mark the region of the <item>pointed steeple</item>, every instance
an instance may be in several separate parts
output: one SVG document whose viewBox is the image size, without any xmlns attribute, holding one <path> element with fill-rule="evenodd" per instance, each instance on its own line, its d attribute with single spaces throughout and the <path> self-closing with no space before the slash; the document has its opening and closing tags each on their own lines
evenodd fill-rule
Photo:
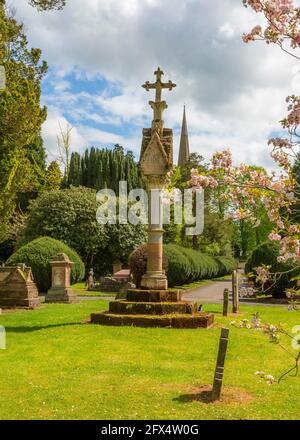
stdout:
<svg viewBox="0 0 300 440">
<path fill-rule="evenodd" d="M 184 108 L 183 119 L 182 126 L 181 135 L 179 153 L 178 166 L 184 166 L 188 161 L 190 156 L 189 145 L 189 141 L 187 124 L 186 115 L 186 109 L 184 105 Z"/>
</svg>

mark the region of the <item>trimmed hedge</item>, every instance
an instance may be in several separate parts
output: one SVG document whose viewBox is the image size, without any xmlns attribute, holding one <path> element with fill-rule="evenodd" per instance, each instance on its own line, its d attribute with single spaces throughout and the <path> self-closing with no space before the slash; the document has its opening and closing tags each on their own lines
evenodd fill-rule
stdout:
<svg viewBox="0 0 300 440">
<path fill-rule="evenodd" d="M 71 279 L 72 283 L 80 282 L 84 277 L 84 271 L 85 273 L 84 265 L 79 255 L 72 249 L 65 244 L 49 237 L 41 237 L 21 247 L 7 260 L 6 265 L 9 266 L 15 265 L 19 263 L 24 263 L 32 269 L 34 279 L 40 292 L 46 293 L 51 286 L 51 270 L 50 259 L 59 253 L 65 253 L 74 264 L 71 273 Z"/>
<path fill-rule="evenodd" d="M 255 268 L 256 268 L 264 264 L 270 266 L 271 273 L 277 273 L 291 271 L 282 275 L 276 279 L 264 285 L 264 289 L 275 298 L 282 298 L 286 297 L 285 293 L 285 289 L 295 287 L 297 283 L 290 281 L 290 279 L 300 274 L 299 269 L 293 270 L 293 266 L 292 263 L 280 263 L 276 260 L 279 255 L 279 244 L 275 242 L 266 242 L 254 249 L 247 261 L 245 267 L 245 274 L 255 273 Z M 261 287 L 259 283 L 255 283 L 257 287 Z M 254 275 L 252 279 L 256 279 Z"/>
<path fill-rule="evenodd" d="M 194 250 L 173 244 L 164 245 L 164 267 L 166 270 L 170 287 L 178 286 L 187 283 L 204 279 L 209 279 L 231 273 L 235 266 L 235 262 L 233 258 L 227 257 L 213 257 Z M 130 256 L 130 268 L 135 282 L 139 287 L 142 276 L 146 271 L 147 255 L 147 245 L 143 245 L 136 249 Z"/>
</svg>

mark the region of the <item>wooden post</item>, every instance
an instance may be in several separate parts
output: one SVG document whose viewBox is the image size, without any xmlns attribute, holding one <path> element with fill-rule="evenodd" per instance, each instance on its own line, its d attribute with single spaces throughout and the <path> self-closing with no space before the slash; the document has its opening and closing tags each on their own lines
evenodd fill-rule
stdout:
<svg viewBox="0 0 300 440">
<path fill-rule="evenodd" d="M 228 316 L 229 300 L 229 290 L 227 289 L 224 290 L 223 299 L 223 316 L 227 317 Z"/>
<path fill-rule="evenodd" d="M 238 270 L 234 270 L 232 276 L 232 299 L 233 309 L 233 313 L 238 313 L 239 309 L 239 291 L 238 282 L 239 284 L 238 275 Z"/>
<path fill-rule="evenodd" d="M 223 380 L 224 370 L 225 361 L 228 343 L 229 337 L 229 329 L 223 328 L 221 331 L 218 356 L 215 373 L 212 394 L 212 401 L 220 400 Z"/>
</svg>

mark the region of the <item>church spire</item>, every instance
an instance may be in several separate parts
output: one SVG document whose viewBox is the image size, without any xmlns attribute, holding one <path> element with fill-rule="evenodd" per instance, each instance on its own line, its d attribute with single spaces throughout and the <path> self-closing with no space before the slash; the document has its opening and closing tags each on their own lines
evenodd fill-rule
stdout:
<svg viewBox="0 0 300 440">
<path fill-rule="evenodd" d="M 179 154 L 178 165 L 179 166 L 183 166 L 188 162 L 190 154 L 189 147 L 189 141 L 187 124 L 186 115 L 186 109 L 184 105 L 184 107 L 183 120 L 182 125 Z"/>
</svg>

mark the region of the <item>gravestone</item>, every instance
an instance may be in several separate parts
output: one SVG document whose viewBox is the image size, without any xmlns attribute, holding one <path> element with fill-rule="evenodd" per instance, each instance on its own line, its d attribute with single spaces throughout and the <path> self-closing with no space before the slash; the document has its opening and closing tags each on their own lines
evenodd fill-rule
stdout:
<svg viewBox="0 0 300 440">
<path fill-rule="evenodd" d="M 54 257 L 50 263 L 52 270 L 52 287 L 48 292 L 46 296 L 46 303 L 77 303 L 77 297 L 74 291 L 70 288 L 71 278 L 71 271 L 73 264 L 65 253 L 61 253 Z"/>
<path fill-rule="evenodd" d="M 160 68 L 155 72 L 157 82 L 151 83 L 147 81 L 142 87 L 148 91 L 156 90 L 155 102 L 151 101 L 149 103 L 153 111 L 152 127 L 143 129 L 143 137 L 139 164 L 143 179 L 148 188 L 150 205 L 149 214 L 149 225 L 147 251 L 147 270 L 141 281 L 141 289 L 128 289 L 125 300 L 117 300 L 109 303 L 109 311 L 104 313 L 92 313 L 91 322 L 96 324 L 141 326 L 145 327 L 206 328 L 212 325 L 214 318 L 214 314 L 197 311 L 197 305 L 183 300 L 179 291 L 169 291 L 167 277 L 163 267 L 163 226 L 162 191 L 166 185 L 168 172 L 173 167 L 173 130 L 164 127 L 163 113 L 168 107 L 166 102 L 162 100 L 162 90 L 167 89 L 171 91 L 176 85 L 171 81 L 165 83 L 161 80 L 164 74 Z"/>
<path fill-rule="evenodd" d="M 40 300 L 37 288 L 34 282 L 31 268 L 27 267 L 23 264 L 20 264 L 14 267 L 4 267 L 0 268 L 0 307 L 4 308 L 34 308 L 40 306 Z"/>
<path fill-rule="evenodd" d="M 114 274 L 122 270 L 122 263 L 119 261 L 117 261 L 113 263 L 113 277 L 114 275 Z"/>
<path fill-rule="evenodd" d="M 90 270 L 87 282 L 88 291 L 93 291 L 95 284 L 94 273 L 93 269 L 90 269 Z"/>
</svg>

